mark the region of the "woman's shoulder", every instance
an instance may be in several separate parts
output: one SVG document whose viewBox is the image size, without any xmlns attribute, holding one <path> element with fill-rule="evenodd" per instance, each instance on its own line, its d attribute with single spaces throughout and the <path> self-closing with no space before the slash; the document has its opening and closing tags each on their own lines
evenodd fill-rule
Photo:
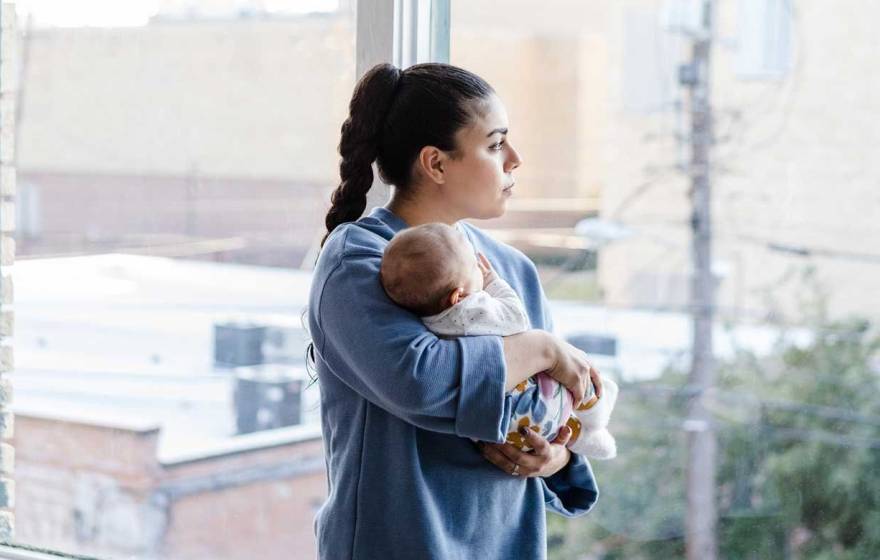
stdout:
<svg viewBox="0 0 880 560">
<path fill-rule="evenodd" d="M 337 226 L 325 241 L 312 274 L 309 303 L 311 327 L 315 333 L 320 331 L 318 317 L 328 314 L 344 314 L 352 298 L 368 298 L 381 296 L 381 288 L 377 288 L 378 284 L 377 280 L 384 248 L 394 233 L 378 220 L 363 218 L 355 222 L 350 222 Z M 325 296 L 332 293 L 332 297 Z"/>
<path fill-rule="evenodd" d="M 394 234 L 393 230 L 386 224 L 374 218 L 366 217 L 357 221 L 345 223 L 336 227 L 326 240 L 321 250 L 315 269 L 315 273 L 320 276 L 323 272 L 329 272 L 343 262 L 355 260 L 380 261 L 385 247 Z"/>
</svg>

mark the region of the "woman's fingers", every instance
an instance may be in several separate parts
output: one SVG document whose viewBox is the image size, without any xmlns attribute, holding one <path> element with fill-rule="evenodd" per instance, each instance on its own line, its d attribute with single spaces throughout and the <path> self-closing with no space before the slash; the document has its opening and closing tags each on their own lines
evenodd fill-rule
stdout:
<svg viewBox="0 0 880 560">
<path fill-rule="evenodd" d="M 478 446 L 484 457 L 501 469 L 507 472 L 511 471 L 513 467 L 513 462 L 506 457 L 498 448 L 497 444 L 483 442 L 479 442 Z"/>
<path fill-rule="evenodd" d="M 543 458 L 548 457 L 550 450 L 550 443 L 541 435 L 531 430 L 520 430 L 520 432 L 523 436 L 527 444 L 534 449 L 534 455 Z"/>
<path fill-rule="evenodd" d="M 589 380 L 589 375 L 588 370 L 581 371 L 580 367 L 577 363 L 566 357 L 558 362 L 555 368 L 546 372 L 552 377 L 566 388 L 572 395 L 574 403 L 580 403 L 583 399 L 586 393 L 586 384 Z"/>
<path fill-rule="evenodd" d="M 572 434 L 572 429 L 567 425 L 561 427 L 557 434 L 556 438 L 551 443 L 553 444 L 566 445 L 568 442 Z"/>
<path fill-rule="evenodd" d="M 525 476 L 531 475 L 540 470 L 543 464 L 541 459 L 530 453 L 525 452 L 510 444 L 507 443 L 499 445 L 498 449 L 511 462 L 520 466 L 519 470 L 519 474 Z"/>
<path fill-rule="evenodd" d="M 482 441 L 477 444 L 477 446 L 485 459 L 506 473 L 511 474 L 516 467 L 516 463 L 507 458 L 507 456 L 498 449 L 500 445 L 496 443 L 487 443 Z"/>
<path fill-rule="evenodd" d="M 548 442 L 543 436 L 529 429 L 520 430 L 526 444 L 534 449 L 530 452 L 525 452 L 508 443 L 500 444 L 481 442 L 477 444 L 484 457 L 504 472 L 517 476 L 546 476 L 555 472 L 568 460 L 564 457 L 569 454 L 565 447 L 572 433 L 568 426 L 562 426 L 553 442 Z"/>
<path fill-rule="evenodd" d="M 530 435 L 523 434 L 529 445 L 534 448 L 534 452 L 525 452 L 508 443 L 500 444 L 481 442 L 479 447 L 484 457 L 505 472 L 512 474 L 515 468 L 518 476 L 532 476 L 540 473 L 552 459 L 552 451 L 547 440 L 535 432 L 528 430 Z"/>
<path fill-rule="evenodd" d="M 553 475 L 567 463 L 570 456 L 570 452 L 565 446 L 570 435 L 570 428 L 564 426 L 560 429 L 560 433 L 552 443 L 536 433 L 526 436 L 527 443 L 534 447 L 533 456 L 536 461 L 535 466 L 530 475 L 537 477 Z"/>
<path fill-rule="evenodd" d="M 575 403 L 580 404 L 584 399 L 591 380 L 589 363 L 584 353 L 570 344 L 560 339 L 553 337 L 556 341 L 555 350 L 555 366 L 547 373 L 568 389 L 571 394 Z"/>
<path fill-rule="evenodd" d="M 601 376 L 598 370 L 591 364 L 590 369 L 590 377 L 593 385 L 595 389 L 595 393 L 597 397 L 601 398 L 603 390 Z"/>
<path fill-rule="evenodd" d="M 568 344 L 570 348 L 578 357 L 577 361 L 586 367 L 586 371 L 589 377 L 588 381 L 594 388 L 596 397 L 601 398 L 603 390 L 601 376 L 599 370 L 590 362 L 586 353 L 580 349 L 572 345 Z M 587 391 L 585 386 L 585 393 L 583 398 L 590 399 L 585 396 L 592 391 Z M 579 402 L 583 405 L 583 401 L 576 401 Z"/>
</svg>

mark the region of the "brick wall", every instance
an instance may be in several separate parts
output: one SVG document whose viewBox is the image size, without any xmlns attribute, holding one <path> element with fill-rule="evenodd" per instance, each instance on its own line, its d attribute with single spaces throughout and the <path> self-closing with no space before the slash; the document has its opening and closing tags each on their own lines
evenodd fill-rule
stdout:
<svg viewBox="0 0 880 560">
<path fill-rule="evenodd" d="M 314 514 L 327 495 L 321 439 L 312 436 L 256 445 L 164 463 L 156 457 L 161 431 L 148 425 L 99 424 L 73 419 L 60 419 L 19 411 L 16 443 L 18 454 L 17 480 L 20 499 L 16 512 L 16 541 L 60 551 L 110 558 L 132 557 L 168 560 L 314 558 L 316 551 L 313 526 Z M 266 433 L 234 439 L 256 441 Z"/>
<path fill-rule="evenodd" d="M 13 307 L 11 267 L 14 261 L 15 245 L 13 237 L 15 226 L 14 220 L 15 174 L 14 146 L 15 136 L 15 96 L 16 92 L 14 59 L 15 35 L 15 8 L 13 3 L 3 3 L 0 7 L 0 540 L 12 540 L 14 526 L 15 489 L 12 477 L 14 458 L 14 447 L 6 442 L 12 437 L 13 429 L 12 417 L 9 407 L 11 399 L 11 385 L 6 375 L 13 367 L 12 341 L 14 312 Z"/>
<path fill-rule="evenodd" d="M 16 478 L 20 500 L 16 507 L 17 530 L 15 537 L 17 542 L 73 553 L 104 555 L 112 551 L 115 555 L 149 553 L 158 546 L 165 509 L 148 500 L 161 475 L 156 455 L 159 432 L 156 428 L 125 429 L 38 417 L 19 412 L 15 443 L 18 454 Z"/>
</svg>

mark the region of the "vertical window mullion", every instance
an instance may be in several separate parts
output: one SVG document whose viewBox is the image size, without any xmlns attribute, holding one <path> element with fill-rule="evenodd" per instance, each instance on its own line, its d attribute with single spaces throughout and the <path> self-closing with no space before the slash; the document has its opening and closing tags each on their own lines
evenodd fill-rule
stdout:
<svg viewBox="0 0 880 560">
<path fill-rule="evenodd" d="M 431 4 L 430 23 L 430 52 L 429 56 L 431 61 L 449 63 L 450 59 L 450 29 L 451 9 L 450 0 L 432 0 Z"/>
<path fill-rule="evenodd" d="M 417 63 L 435 61 L 449 63 L 450 0 L 358 0 L 356 8 L 356 79 L 360 79 L 374 65 L 385 62 L 394 64 L 402 69 Z M 389 188 L 382 183 L 374 169 L 374 184 L 368 194 L 366 212 L 377 206 L 384 205 L 389 195 Z"/>
</svg>

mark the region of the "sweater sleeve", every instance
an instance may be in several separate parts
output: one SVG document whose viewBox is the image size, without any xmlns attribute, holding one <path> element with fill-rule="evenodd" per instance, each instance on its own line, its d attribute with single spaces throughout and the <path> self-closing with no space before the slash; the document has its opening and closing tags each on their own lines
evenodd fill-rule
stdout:
<svg viewBox="0 0 880 560">
<path fill-rule="evenodd" d="M 429 331 L 417 316 L 394 304 L 386 295 L 379 281 L 378 272 L 381 257 L 377 255 L 353 255 L 342 258 L 324 282 L 318 301 L 318 332 L 313 333 L 316 347 L 334 374 L 368 401 L 421 428 L 489 441 L 502 442 L 510 415 L 510 398 L 505 396 L 506 369 L 501 338 L 497 336 L 465 337 L 453 340 L 442 340 Z"/>
<path fill-rule="evenodd" d="M 581 516 L 589 512 L 598 500 L 599 492 L 592 469 L 587 459 L 580 455 L 572 453 L 568 464 L 557 473 L 549 477 L 542 478 L 545 500 L 548 509 L 558 514 L 569 518 Z"/>
</svg>

